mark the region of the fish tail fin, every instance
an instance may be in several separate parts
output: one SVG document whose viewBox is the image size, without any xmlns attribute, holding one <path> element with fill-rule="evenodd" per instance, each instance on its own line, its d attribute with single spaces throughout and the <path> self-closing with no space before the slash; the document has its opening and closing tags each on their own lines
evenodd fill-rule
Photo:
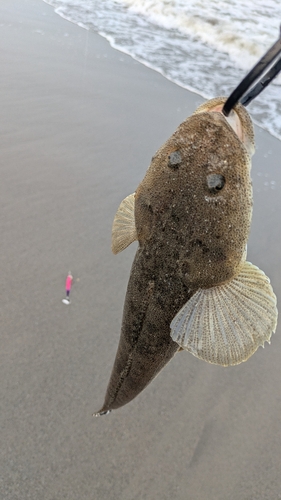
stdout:
<svg viewBox="0 0 281 500">
<path fill-rule="evenodd" d="M 92 415 L 94 416 L 92 417 L 98 417 L 102 416 L 107 415 L 113 411 L 110 409 L 104 410 L 102 409 L 100 410 Z"/>
</svg>

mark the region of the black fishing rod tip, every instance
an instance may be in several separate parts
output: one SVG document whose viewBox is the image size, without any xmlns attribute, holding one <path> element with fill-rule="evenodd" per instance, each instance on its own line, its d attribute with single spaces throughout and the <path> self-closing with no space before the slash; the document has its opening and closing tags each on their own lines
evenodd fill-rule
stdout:
<svg viewBox="0 0 281 500">
<path fill-rule="evenodd" d="M 225 116 L 228 116 L 232 108 L 239 102 L 246 106 L 275 78 L 281 69 L 280 61 L 281 55 L 281 24 L 279 27 L 279 37 L 277 40 L 244 78 L 227 99 L 223 107 L 222 111 Z M 267 73 L 265 73 L 267 68 L 270 68 Z"/>
</svg>

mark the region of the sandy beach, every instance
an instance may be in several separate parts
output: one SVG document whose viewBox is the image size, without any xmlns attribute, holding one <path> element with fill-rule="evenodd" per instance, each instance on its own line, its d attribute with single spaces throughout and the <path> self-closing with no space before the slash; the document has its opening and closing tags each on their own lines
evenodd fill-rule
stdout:
<svg viewBox="0 0 281 500">
<path fill-rule="evenodd" d="M 0 500 L 171 500 L 276 500 L 281 497 L 281 367 L 281 321 L 271 343 L 242 365 L 226 369 L 207 364 L 186 353 L 179 354 L 141 395 L 128 405 L 103 418 L 96 419 L 91 416 L 102 404 L 118 344 L 124 298 L 136 244 L 115 257 L 110 250 L 112 220 L 120 201 L 138 186 L 154 153 L 182 121 L 203 102 L 202 98 L 179 87 L 122 53 L 112 49 L 106 40 L 61 18 L 42 0 L 3 0 L 0 7 L 1 73 L 0 233 L 1 237 L 0 266 L 1 273 L 0 302 L 1 341 L 0 358 L 0 423 L 1 435 L 0 458 Z M 270 278 L 277 297 L 281 302 L 281 167 L 281 142 L 256 126 L 257 149 L 253 161 L 254 212 L 247 259 L 260 267 Z M 70 269 L 74 278 L 70 307 L 63 304 L 65 277 Z"/>
</svg>

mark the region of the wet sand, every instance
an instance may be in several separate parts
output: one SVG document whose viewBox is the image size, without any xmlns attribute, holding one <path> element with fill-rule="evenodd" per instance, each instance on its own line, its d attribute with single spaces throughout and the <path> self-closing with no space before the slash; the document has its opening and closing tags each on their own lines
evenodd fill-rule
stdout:
<svg viewBox="0 0 281 500">
<path fill-rule="evenodd" d="M 117 348 L 126 285 L 135 249 L 134 245 L 117 256 L 111 255 L 110 244 L 112 219 L 120 201 L 134 190 L 143 176 L 153 154 L 175 129 L 202 101 L 200 97 L 176 86 L 156 73 L 111 48 L 104 39 L 62 19 L 40 0 L 3 0 L 0 7 L 1 69 L 1 97 L 0 268 L 1 272 L 0 303 L 1 340 L 0 359 L 1 401 L 0 498 L 4 500 L 97 500 L 166 500 L 275 500 L 281 497 L 281 370 L 280 366 L 281 350 L 280 323 L 270 346 L 260 349 L 246 364 L 227 369 L 209 365 L 186 353 L 179 354 L 144 392 L 130 404 L 106 417 L 95 420 L 91 414 L 101 406 Z M 281 298 L 280 220 L 281 208 L 281 143 L 257 127 L 256 132 L 257 150 L 253 163 L 254 214 L 247 258 L 270 276 L 277 297 Z M 62 305 L 65 276 L 70 269 L 74 277 L 71 306 Z"/>
</svg>

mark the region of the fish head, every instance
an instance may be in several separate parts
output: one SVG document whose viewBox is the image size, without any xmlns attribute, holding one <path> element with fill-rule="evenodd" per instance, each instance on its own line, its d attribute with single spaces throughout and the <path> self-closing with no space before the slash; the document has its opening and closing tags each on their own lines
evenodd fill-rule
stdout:
<svg viewBox="0 0 281 500">
<path fill-rule="evenodd" d="M 223 113 L 223 107 L 226 101 L 226 97 L 217 97 L 206 102 L 199 106 L 193 114 L 197 114 L 207 112 L 215 112 L 221 114 L 245 147 L 250 157 L 254 154 L 255 150 L 254 130 L 252 122 L 250 116 L 243 105 L 238 102 L 226 117 Z"/>
<path fill-rule="evenodd" d="M 135 219 L 138 238 L 141 246 L 145 246 L 147 252 L 159 257 L 164 262 L 174 262 L 191 288 L 207 288 L 231 279 L 239 270 L 248 238 L 252 213 L 252 189 L 250 176 L 251 162 L 250 158 L 254 150 L 254 134 L 251 120 L 247 112 L 241 105 L 237 105 L 229 119 L 223 115 L 222 110 L 225 99 L 219 98 L 210 101 L 197 109 L 195 113 L 181 124 L 175 132 L 157 152 L 153 158 L 142 183 L 138 187 L 135 198 Z M 170 264 L 171 274 L 175 271 Z"/>
</svg>

